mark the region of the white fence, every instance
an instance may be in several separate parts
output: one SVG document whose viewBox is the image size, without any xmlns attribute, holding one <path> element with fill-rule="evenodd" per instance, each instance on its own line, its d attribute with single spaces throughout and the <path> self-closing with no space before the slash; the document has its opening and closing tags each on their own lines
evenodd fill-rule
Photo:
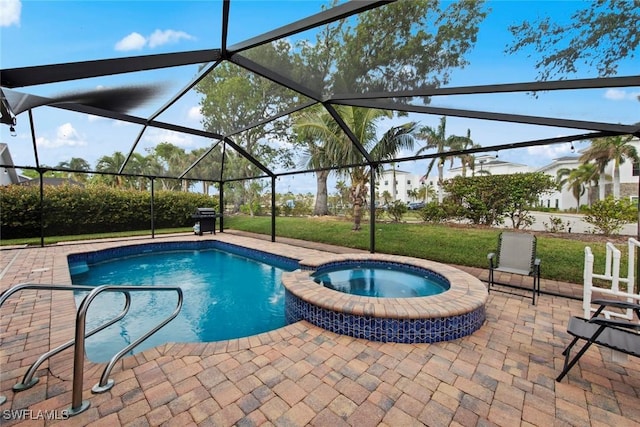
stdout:
<svg viewBox="0 0 640 427">
<path fill-rule="evenodd" d="M 640 246 L 640 242 L 633 238 L 629 238 L 628 243 L 628 267 L 626 277 L 620 277 L 620 270 L 621 252 L 611 243 L 606 243 L 606 253 L 604 274 L 593 274 L 594 262 L 594 257 L 589 246 L 585 247 L 584 281 L 583 300 L 584 317 L 589 318 L 591 314 L 598 307 L 593 307 L 591 303 L 593 292 L 600 294 L 595 298 L 602 297 L 606 298 L 607 295 L 625 299 L 629 302 L 634 302 L 640 300 L 640 296 L 635 285 L 635 258 L 636 248 Z M 614 317 L 619 317 L 633 320 L 633 311 L 629 309 L 624 313 L 614 312 L 605 310 L 603 313 L 607 318 Z M 593 279 L 600 279 L 597 286 L 593 286 Z M 608 287 L 603 287 L 602 281 Z M 621 283 L 624 289 L 620 289 Z"/>
</svg>

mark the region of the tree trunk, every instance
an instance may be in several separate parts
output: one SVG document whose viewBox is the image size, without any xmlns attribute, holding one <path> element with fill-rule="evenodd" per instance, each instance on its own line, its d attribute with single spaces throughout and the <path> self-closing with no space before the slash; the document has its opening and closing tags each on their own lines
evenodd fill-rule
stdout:
<svg viewBox="0 0 640 427">
<path fill-rule="evenodd" d="M 362 207 L 365 202 L 365 199 L 363 193 L 365 190 L 365 186 L 362 184 L 358 184 L 351 189 L 351 193 L 353 204 L 354 225 L 352 229 L 354 231 L 359 231 L 361 228 L 362 211 Z"/>
<path fill-rule="evenodd" d="M 618 164 L 617 163 L 614 165 L 613 174 L 613 196 L 616 201 L 620 198 L 620 173 Z"/>
<path fill-rule="evenodd" d="M 443 182 L 443 168 L 444 170 L 443 164 L 439 161 L 438 168 L 438 203 L 441 204 L 443 203 L 443 190 L 442 186 Z"/>
<path fill-rule="evenodd" d="M 328 204 L 328 198 L 327 179 L 331 171 L 316 171 L 317 191 L 315 205 L 313 213 L 315 215 L 320 216 L 329 215 Z"/>
</svg>

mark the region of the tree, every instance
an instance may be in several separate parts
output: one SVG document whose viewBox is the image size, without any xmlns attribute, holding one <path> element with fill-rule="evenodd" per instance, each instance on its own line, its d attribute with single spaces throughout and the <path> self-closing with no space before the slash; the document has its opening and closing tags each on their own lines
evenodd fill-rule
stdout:
<svg viewBox="0 0 640 427">
<path fill-rule="evenodd" d="M 124 153 L 117 151 L 111 156 L 103 156 L 98 159 L 96 166 L 96 171 L 114 173 L 114 175 L 106 175 L 101 174 L 96 177 L 97 181 L 102 182 L 115 187 L 122 187 L 125 178 L 121 175 L 115 175 L 124 163 L 125 159 Z"/>
<path fill-rule="evenodd" d="M 493 175 L 470 177 L 465 178 L 458 176 L 444 182 L 444 186 L 449 195 L 449 201 L 453 206 L 457 206 L 461 215 L 475 224 L 481 224 L 490 226 L 503 223 L 505 217 L 511 220 L 513 228 L 520 228 L 529 225 L 533 221 L 529 214 L 529 210 L 538 200 L 540 195 L 558 188 L 551 177 L 543 173 L 535 173 L 519 173 L 508 175 Z"/>
<path fill-rule="evenodd" d="M 578 169 L 561 168 L 557 172 L 556 177 L 556 181 L 560 188 L 566 187 L 570 188 L 572 194 L 576 200 L 576 212 L 580 212 L 580 197 L 585 193 L 584 179 L 584 175 L 582 175 Z"/>
<path fill-rule="evenodd" d="M 615 75 L 619 60 L 628 57 L 633 58 L 640 42 L 640 8 L 637 0 L 596 0 L 591 2 L 583 2 L 584 7 L 573 14 L 570 23 L 563 25 L 551 21 L 548 16 L 533 22 L 524 22 L 509 28 L 515 38 L 514 43 L 507 48 L 507 53 L 514 53 L 529 47 L 533 48 L 541 57 L 535 65 L 539 70 L 539 79 L 546 80 L 555 75 L 577 74 L 579 64 L 584 64 L 590 67 L 596 67 L 600 76 Z"/>
<path fill-rule="evenodd" d="M 58 163 L 57 168 L 63 168 L 70 169 L 76 171 L 89 171 L 91 168 L 89 163 L 85 160 L 81 158 L 73 157 L 68 161 L 65 161 Z M 88 174 L 80 172 L 69 172 L 67 175 L 68 178 L 82 183 L 87 182 Z"/>
<path fill-rule="evenodd" d="M 614 136 L 594 139 L 589 148 L 588 147 L 579 159 L 583 163 L 594 161 L 602 172 L 608 163 L 613 162 L 613 195 L 614 199 L 620 199 L 620 165 L 628 159 L 636 163 L 640 161 L 637 151 L 634 146 L 627 143 L 633 139 L 632 134 L 627 136 Z"/>
<path fill-rule="evenodd" d="M 339 93 L 359 91 L 399 91 L 439 85 L 448 81 L 450 69 L 466 65 L 465 55 L 475 42 L 479 24 L 487 15 L 482 10 L 482 2 L 458 2 L 442 9 L 437 3 L 424 0 L 413 0 L 409 2 L 398 2 L 357 15 L 356 22 L 343 20 L 326 25 L 318 33 L 315 44 L 304 41 L 298 43 L 296 52 L 290 56 L 288 66 L 280 65 L 279 70 L 286 72 L 295 80 L 313 88 L 319 93 Z M 304 147 L 305 153 L 304 163 L 316 169 L 337 164 L 323 147 L 324 140 L 319 127 L 332 127 L 325 122 L 334 120 L 318 107 L 314 107 L 309 111 L 301 113 L 295 120 L 296 124 L 294 130 L 303 134 L 296 139 Z M 328 212 L 327 205 L 326 181 L 330 171 L 317 171 L 316 178 L 318 187 L 314 214 L 322 215 Z M 316 135 L 308 135 L 315 130 Z"/>
<path fill-rule="evenodd" d="M 418 134 L 418 138 L 426 140 L 426 145 L 418 150 L 416 154 L 419 155 L 431 149 L 436 149 L 436 154 L 444 153 L 445 149 L 450 148 L 457 149 L 462 146 L 467 145 L 472 145 L 473 143 L 469 137 L 463 137 L 454 135 L 446 136 L 446 117 L 442 116 L 437 128 L 426 126 L 421 128 Z M 435 156 L 428 165 L 425 177 L 428 177 L 431 172 L 434 165 L 437 160 L 438 178 L 438 202 L 442 204 L 443 195 L 442 188 L 444 172 L 444 164 L 446 160 L 446 156 L 441 156 L 437 158 Z M 467 134 L 470 135 L 470 130 Z"/>
</svg>

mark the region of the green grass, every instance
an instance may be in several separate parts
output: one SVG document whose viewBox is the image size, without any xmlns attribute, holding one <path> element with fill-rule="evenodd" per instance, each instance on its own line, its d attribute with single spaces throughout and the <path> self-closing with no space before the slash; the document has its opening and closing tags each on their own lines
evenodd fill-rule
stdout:
<svg viewBox="0 0 640 427">
<path fill-rule="evenodd" d="M 109 239 L 127 237 L 143 236 L 152 234 L 150 230 L 142 230 L 138 231 L 117 232 L 61 236 L 48 236 L 44 238 L 45 245 L 54 244 L 62 242 L 68 242 L 84 240 L 103 239 Z M 12 239 L 4 239 L 0 240 L 0 246 L 27 245 L 39 246 L 41 241 L 40 237 L 30 237 L 32 238 Z M 193 231 L 191 227 L 182 227 L 184 228 L 162 229 L 156 229 L 155 232 L 156 235 Z"/>
<path fill-rule="evenodd" d="M 495 229 L 457 227 L 416 223 L 377 223 L 375 235 L 376 252 L 388 253 L 422 258 L 444 263 L 484 268 L 488 267 L 487 254 L 496 249 L 499 230 Z M 581 241 L 548 236 L 538 234 L 537 254 L 541 261 L 541 272 L 543 278 L 581 284 L 583 282 L 584 250 L 585 246 L 591 246 L 596 262 L 596 271 L 604 268 L 605 247 L 604 243 L 587 244 Z M 347 221 L 307 218 L 277 217 L 276 222 L 276 236 L 295 238 L 367 250 L 369 249 L 369 223 L 365 222 L 360 232 L 351 231 L 352 222 Z M 271 217 L 254 217 L 238 216 L 225 218 L 225 227 L 270 235 Z M 621 271 L 626 271 L 626 265 L 621 265 Z"/>
<path fill-rule="evenodd" d="M 487 254 L 496 249 L 498 235 L 501 230 L 485 228 L 459 227 L 418 223 L 377 223 L 375 233 L 376 252 L 395 254 L 416 257 L 446 263 L 484 268 L 488 267 Z M 543 278 L 581 284 L 583 280 L 584 256 L 584 249 L 587 245 L 591 246 L 595 259 L 597 273 L 604 269 L 605 243 L 586 243 L 581 241 L 549 236 L 539 233 L 537 254 L 541 261 L 541 270 Z M 351 232 L 352 221 L 327 218 L 276 217 L 276 237 L 287 237 L 336 245 L 345 247 L 369 250 L 370 233 L 368 221 L 363 222 L 361 232 Z M 223 220 L 226 228 L 271 235 L 271 217 L 228 216 Z M 126 237 L 150 235 L 149 229 L 144 231 L 55 237 L 45 237 L 45 244 L 93 239 Z M 40 245 L 40 238 L 1 240 L 0 245 Z M 155 230 L 157 235 L 182 232 L 192 232 L 191 227 L 183 228 Z M 626 272 L 626 263 L 623 259 L 621 271 Z"/>
</svg>

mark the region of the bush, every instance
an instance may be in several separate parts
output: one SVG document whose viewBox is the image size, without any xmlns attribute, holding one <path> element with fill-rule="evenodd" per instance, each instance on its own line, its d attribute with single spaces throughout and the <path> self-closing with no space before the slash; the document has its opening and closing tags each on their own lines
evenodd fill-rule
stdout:
<svg viewBox="0 0 640 427">
<path fill-rule="evenodd" d="M 151 196 L 149 192 L 134 190 L 123 190 L 100 186 L 81 187 L 80 186 L 44 186 L 44 197 L 42 203 L 43 223 L 46 236 L 70 235 L 151 229 Z M 40 236 L 40 187 L 11 185 L 0 187 L 0 210 L 2 214 L 0 220 L 1 234 L 4 239 L 34 237 Z M 209 195 L 169 191 L 159 191 L 154 194 L 154 226 L 158 228 L 185 227 L 193 225 L 191 216 L 197 207 L 213 207 L 218 209 L 218 201 Z"/>
<path fill-rule="evenodd" d="M 403 201 L 397 200 L 392 203 L 388 205 L 387 213 L 391 218 L 393 222 L 400 222 L 408 210 L 407 206 Z"/>
<path fill-rule="evenodd" d="M 435 201 L 426 204 L 423 208 L 418 210 L 418 214 L 424 222 L 433 223 L 439 223 L 445 221 L 449 216 L 444 206 Z"/>
<path fill-rule="evenodd" d="M 549 223 L 543 221 L 543 224 L 545 231 L 554 233 L 563 232 L 567 231 L 568 226 L 570 230 L 569 221 L 567 221 L 567 225 L 564 224 L 562 218 L 550 215 L 549 219 Z"/>
<path fill-rule="evenodd" d="M 615 200 L 612 196 L 608 196 L 606 199 L 595 202 L 588 210 L 587 215 L 585 215 L 584 220 L 592 225 L 601 233 L 607 236 L 618 233 L 625 224 L 634 222 L 637 218 L 638 213 L 636 205 L 625 199 Z"/>
</svg>

